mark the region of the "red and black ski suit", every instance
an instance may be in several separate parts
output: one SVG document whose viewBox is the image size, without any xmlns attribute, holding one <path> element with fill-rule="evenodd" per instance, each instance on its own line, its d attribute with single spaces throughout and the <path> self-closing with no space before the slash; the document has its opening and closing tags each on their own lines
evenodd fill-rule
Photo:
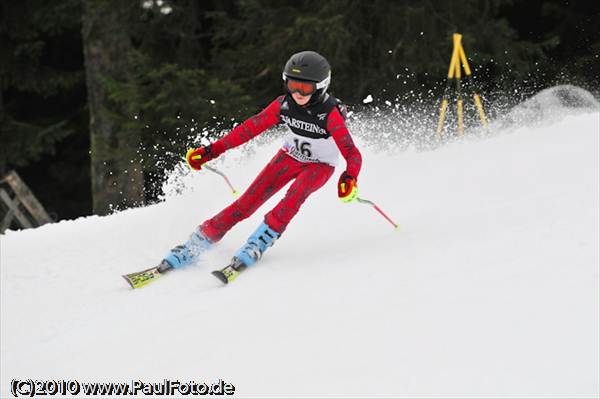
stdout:
<svg viewBox="0 0 600 399">
<path fill-rule="evenodd" d="M 206 237 L 213 242 L 217 242 L 237 223 L 253 214 L 260 206 L 289 182 L 295 179 L 283 198 L 272 210 L 265 215 L 265 222 L 273 230 L 281 234 L 307 198 L 326 183 L 333 173 L 340 151 L 347 163 L 346 173 L 357 179 L 360 170 L 362 159 L 345 125 L 345 108 L 335 97 L 329 96 L 322 102 L 305 107 L 298 106 L 289 94 L 277 98 L 262 111 L 235 128 L 224 137 L 212 144 L 212 151 L 218 154 L 245 143 L 274 125 L 282 123 L 288 126 L 289 133 L 285 140 L 284 145 L 260 173 L 246 191 L 234 202 L 215 216 L 202 223 L 200 227 Z"/>
</svg>

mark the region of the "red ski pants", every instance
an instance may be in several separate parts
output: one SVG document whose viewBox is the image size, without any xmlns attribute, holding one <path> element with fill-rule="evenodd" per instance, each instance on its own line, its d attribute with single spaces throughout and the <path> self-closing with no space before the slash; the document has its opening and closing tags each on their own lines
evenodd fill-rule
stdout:
<svg viewBox="0 0 600 399">
<path fill-rule="evenodd" d="M 272 229 L 281 234 L 307 198 L 326 183 L 333 173 L 335 167 L 322 163 L 306 163 L 300 162 L 280 150 L 260 173 L 242 196 L 215 216 L 205 221 L 201 226 L 203 233 L 213 242 L 217 242 L 237 223 L 253 214 L 261 205 L 293 179 L 295 179 L 287 191 L 283 199 L 269 212 L 265 216 L 265 222 Z"/>
</svg>

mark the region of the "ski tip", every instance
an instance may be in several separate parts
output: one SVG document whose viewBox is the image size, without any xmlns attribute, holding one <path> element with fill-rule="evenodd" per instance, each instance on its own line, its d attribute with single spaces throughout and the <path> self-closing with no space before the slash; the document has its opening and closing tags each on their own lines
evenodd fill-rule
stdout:
<svg viewBox="0 0 600 399">
<path fill-rule="evenodd" d="M 127 282 L 132 289 L 135 289 L 136 288 L 128 277 L 127 275 L 122 275 L 122 276 Z"/>
<path fill-rule="evenodd" d="M 132 289 L 138 289 L 143 287 L 160 277 L 161 273 L 158 271 L 158 267 L 154 267 L 143 271 L 129 274 L 121 276 L 128 282 Z"/>
<path fill-rule="evenodd" d="M 226 276 L 220 271 L 218 270 L 216 270 L 212 272 L 212 276 L 213 275 L 219 279 L 223 284 L 228 284 L 228 280 Z"/>
</svg>

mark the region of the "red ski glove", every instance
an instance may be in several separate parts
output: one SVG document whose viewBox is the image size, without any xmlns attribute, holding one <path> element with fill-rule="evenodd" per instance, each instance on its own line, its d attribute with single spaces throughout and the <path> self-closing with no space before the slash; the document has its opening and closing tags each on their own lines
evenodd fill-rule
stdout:
<svg viewBox="0 0 600 399">
<path fill-rule="evenodd" d="M 188 149 L 186 156 L 186 160 L 188 164 L 192 169 L 197 170 L 201 170 L 201 166 L 205 163 L 213 159 L 217 158 L 221 153 L 215 150 L 212 145 L 207 145 L 209 146 L 200 147 L 196 149 Z"/>
<path fill-rule="evenodd" d="M 339 179 L 338 184 L 338 196 L 341 201 L 345 203 L 349 202 L 355 199 L 358 195 L 357 183 L 355 178 L 350 175 L 346 172 L 343 172 Z"/>
</svg>

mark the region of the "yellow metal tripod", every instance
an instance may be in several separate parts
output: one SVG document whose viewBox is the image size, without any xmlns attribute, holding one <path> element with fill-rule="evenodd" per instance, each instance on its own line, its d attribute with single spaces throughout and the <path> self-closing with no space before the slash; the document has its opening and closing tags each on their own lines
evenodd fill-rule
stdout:
<svg viewBox="0 0 600 399">
<path fill-rule="evenodd" d="M 470 78 L 471 74 L 471 70 L 461 42 L 462 34 L 455 33 L 453 36 L 453 51 L 447 77 L 447 84 L 440 108 L 440 112 L 437 129 L 437 138 L 441 139 L 446 113 L 448 106 L 448 93 L 453 79 L 456 79 L 456 102 L 457 109 L 458 131 L 460 136 L 464 134 L 463 103 L 461 89 L 461 64 L 466 77 Z M 473 90 L 473 96 L 474 102 L 477 108 L 482 125 L 487 128 L 487 120 L 479 94 Z"/>
</svg>

